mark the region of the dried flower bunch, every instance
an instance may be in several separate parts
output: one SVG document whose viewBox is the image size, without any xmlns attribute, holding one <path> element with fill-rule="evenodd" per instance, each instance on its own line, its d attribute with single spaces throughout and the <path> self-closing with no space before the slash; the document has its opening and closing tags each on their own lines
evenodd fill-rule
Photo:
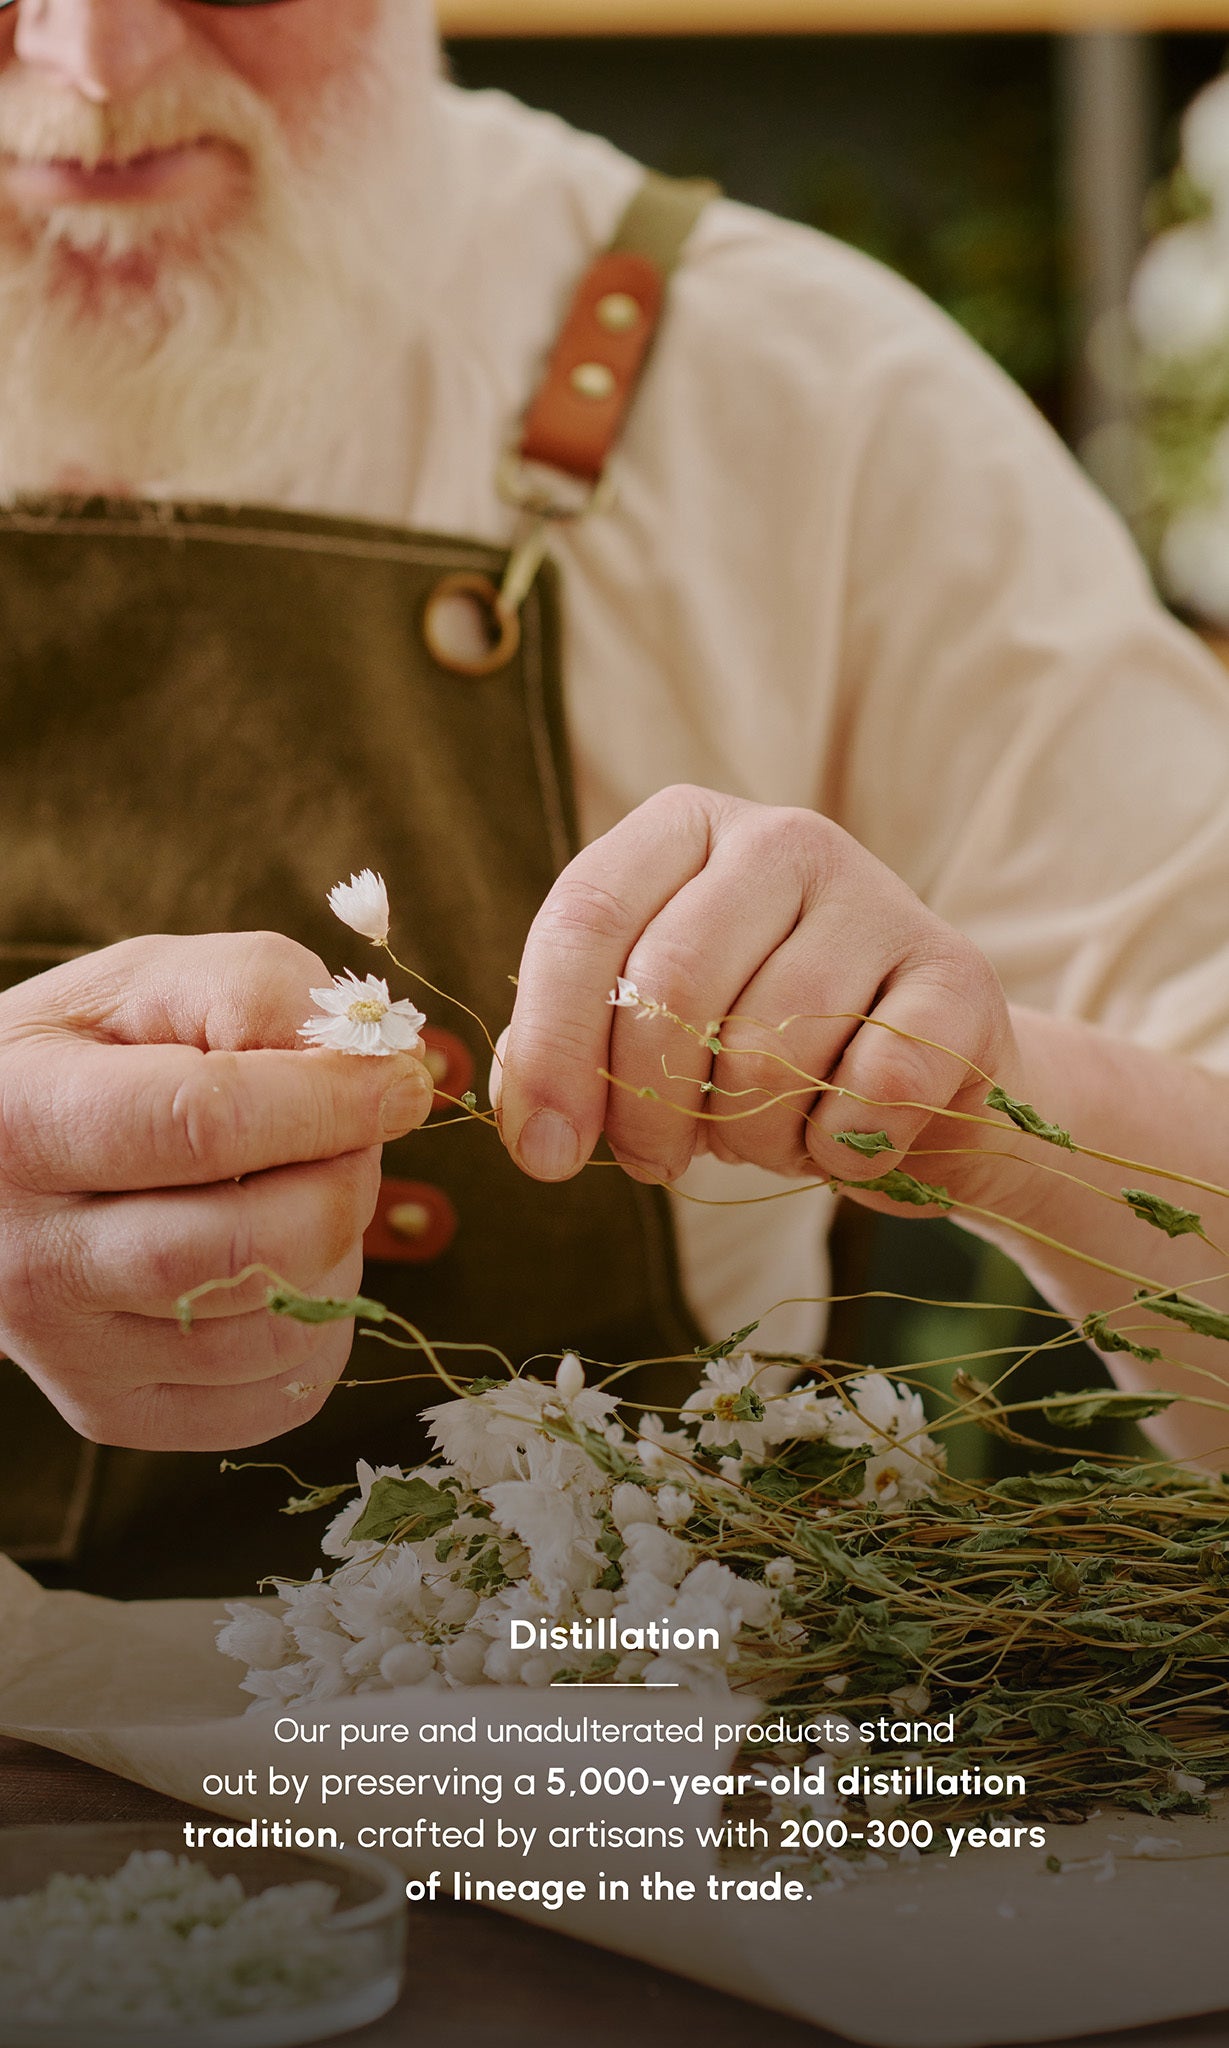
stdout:
<svg viewBox="0 0 1229 2048">
<path fill-rule="evenodd" d="M 451 1397 L 426 1411 L 435 1453 L 418 1467 L 361 1465 L 355 1482 L 302 1488 L 285 1511 L 336 1510 L 322 1542 L 328 1565 L 306 1583 L 275 1582 L 281 1609 L 235 1603 L 219 1646 L 242 1663 L 256 1708 L 395 1688 L 595 1682 L 735 1688 L 782 1707 L 834 1706 L 859 1718 L 929 1710 L 956 1717 L 951 1769 L 1023 1772 L 1031 1813 L 1074 1816 L 1107 1799 L 1152 1813 L 1199 1809 L 1207 1789 L 1229 1781 L 1229 1486 L 1161 1462 L 1071 1456 L 1063 1468 L 981 1484 L 946 1473 L 942 1437 L 962 1423 L 1028 1447 L 1030 1414 L 1077 1432 L 1102 1418 L 1140 1420 L 1161 1413 L 1177 1396 L 1106 1389 L 1013 1400 L 1011 1378 L 1025 1360 L 1081 1341 L 1160 1363 L 1132 1330 L 1134 1306 L 1229 1342 L 1229 1316 L 1193 1295 L 1135 1283 L 1134 1303 L 1073 1328 L 1054 1311 L 1034 1311 L 1051 1334 L 991 1360 L 984 1380 L 963 1367 L 924 1403 L 925 1367 L 891 1378 L 817 1358 L 763 1356 L 748 1348 L 755 1324 L 697 1354 L 698 1387 L 674 1416 L 633 1414 L 570 1353 L 559 1359 L 553 1382 L 521 1376 L 507 1358 L 482 1377 L 456 1376 L 426 1335 L 373 1300 L 317 1301 L 270 1275 L 270 1311 L 310 1321 L 355 1317 L 370 1335 L 419 1352 Z M 1068 1157 L 1081 1149 L 1071 1134 L 991 1085 L 981 1123 L 1000 1135 L 1006 1124 Z M 333 894 L 343 918 L 387 949 L 387 896 L 369 873 Z M 1207 1240 L 1198 1212 L 1136 1187 L 1119 1197 L 1148 1229 Z M 859 1185 L 934 1211 L 965 1205 L 896 1169 Z M 650 1017 L 671 1015 L 622 979 L 608 1000 Z M 870 1159 L 890 1146 L 884 1134 L 846 1132 L 847 1143 Z M 1210 1376 L 1203 1404 L 1229 1414 L 1222 1383 Z M 722 1027 L 671 1021 L 711 1044 Z"/>
<path fill-rule="evenodd" d="M 287 1511 L 306 1512 L 353 1494 L 323 1537 L 331 1569 L 302 1584 L 276 1582 L 282 1611 L 235 1602 L 218 1646 L 249 1667 L 243 1684 L 260 1706 L 316 1701 L 399 1686 L 539 1685 L 594 1679 L 742 1689 L 782 1707 L 835 1703 L 854 1716 L 899 1715 L 903 1701 L 957 1717 L 952 1769 L 1010 1767 L 1027 1775 L 1031 1810 L 1073 1816 L 1106 1799 L 1153 1813 L 1199 1809 L 1206 1786 L 1229 1784 L 1229 1489 L 1169 1467 L 1074 1460 L 1067 1469 L 980 1485 L 946 1478 L 940 1437 L 959 1421 L 1017 1435 L 1030 1407 L 1080 1426 L 1105 1413 L 1141 1412 L 1152 1398 L 1099 1392 L 1011 1406 L 968 1378 L 928 1424 L 919 1391 L 875 1373 L 840 1379 L 817 1360 L 792 1384 L 789 1365 L 733 1350 L 709 1360 L 674 1429 L 652 1414 L 633 1425 L 566 1355 L 553 1386 L 529 1379 L 480 1380 L 428 1413 L 437 1456 L 415 1468 L 360 1466 L 357 1483 L 298 1496 Z M 512 1649 L 511 1618 L 564 1626 L 616 1619 L 624 1631 L 663 1617 L 677 1629 L 717 1628 L 720 1650 Z"/>
<path fill-rule="evenodd" d="M 356 1497 L 331 1522 L 322 1547 L 342 1568 L 303 1585 L 279 1584 L 284 1615 L 236 1603 L 219 1645 L 251 1666 L 243 1686 L 262 1702 L 318 1701 L 396 1685 L 550 1684 L 567 1677 L 700 1687 L 753 1676 L 781 1656 L 788 1662 L 808 1633 L 791 1612 L 795 1562 L 787 1552 L 757 1560 L 753 1574 L 723 1561 L 714 1548 L 719 1526 L 741 1527 L 747 1503 L 768 1496 L 739 1486 L 744 1473 L 764 1474 L 785 1445 L 806 1465 L 839 1467 L 860 1500 L 890 1511 L 929 1493 L 942 1463 L 917 1395 L 872 1373 L 839 1389 L 790 1388 L 786 1369 L 745 1354 L 713 1358 L 672 1431 L 650 1414 L 636 1432 L 621 1418 L 613 1395 L 587 1385 L 580 1361 L 568 1353 L 552 1385 L 526 1378 L 473 1382 L 466 1393 L 426 1412 L 438 1456 L 415 1470 L 360 1468 Z M 667 1619 L 673 1635 L 717 1631 L 719 1648 L 549 1649 L 511 1647 L 512 1619 L 599 1636 L 587 1623 L 614 1620 L 622 1636 Z"/>
</svg>

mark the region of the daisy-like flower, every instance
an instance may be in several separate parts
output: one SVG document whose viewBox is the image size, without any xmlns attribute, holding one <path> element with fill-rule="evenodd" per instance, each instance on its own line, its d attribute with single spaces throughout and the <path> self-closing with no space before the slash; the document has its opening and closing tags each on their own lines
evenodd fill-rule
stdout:
<svg viewBox="0 0 1229 2048">
<path fill-rule="evenodd" d="M 340 921 L 377 945 L 386 945 L 389 933 L 390 911 L 387 888 L 382 877 L 368 868 L 357 875 L 352 874 L 348 884 L 339 883 L 328 894 L 329 907 Z"/>
<path fill-rule="evenodd" d="M 383 1056 L 417 1051 L 421 1043 L 420 1031 L 427 1018 L 407 1000 L 392 1001 L 386 981 L 371 975 L 360 981 L 349 969 L 343 975 L 335 976 L 331 987 L 311 990 L 312 999 L 323 1014 L 305 1021 L 298 1034 L 310 1044 L 353 1054 Z"/>
<path fill-rule="evenodd" d="M 608 995 L 606 1001 L 611 1007 L 636 1009 L 640 1007 L 642 999 L 635 983 L 619 975 L 616 981 L 616 987 Z"/>
</svg>

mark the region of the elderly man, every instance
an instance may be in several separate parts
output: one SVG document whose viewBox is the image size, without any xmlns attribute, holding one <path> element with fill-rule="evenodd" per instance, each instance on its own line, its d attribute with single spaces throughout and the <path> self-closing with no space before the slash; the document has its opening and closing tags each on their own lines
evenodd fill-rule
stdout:
<svg viewBox="0 0 1229 2048">
<path fill-rule="evenodd" d="M 217 1452 L 285 1436 L 270 1456 L 319 1479 L 357 1450 L 398 1458 L 416 1393 L 402 1383 L 328 1399 L 351 1333 L 268 1320 L 258 1290 L 211 1296 L 190 1339 L 173 1321 L 179 1291 L 260 1258 L 307 1289 L 348 1294 L 387 1152 L 370 1281 L 437 1337 L 502 1344 L 515 1359 L 570 1343 L 609 1359 L 681 1352 L 761 1313 L 777 1345 L 816 1341 L 829 1177 L 858 1181 L 902 1165 L 947 1190 L 1075 1318 L 1123 1303 L 1139 1270 L 1182 1286 L 1209 1269 L 1205 1246 L 1152 1233 L 1117 1200 L 1124 1170 L 962 1124 L 995 1080 L 1099 1152 L 1229 1180 L 1229 705 L 1221 672 L 1157 607 L 1124 535 L 1022 399 L 935 313 L 874 265 L 813 235 L 644 176 L 614 149 L 508 103 L 442 85 L 427 0 L 12 0 L 0 14 L 0 575 L 4 631 L 0 1063 L 0 1324 L 15 1452 L 1 1502 L 12 1541 L 100 1586 L 222 1585 L 251 1553 L 285 1567 L 258 1485 L 217 1476 Z M 422 1065 L 293 1048 L 321 963 L 289 941 L 133 936 L 274 929 L 363 969 L 323 907 L 330 883 L 367 863 L 389 876 L 397 931 L 421 975 L 453 1097 L 511 1005 L 497 1141 L 430 1108 Z M 1191 1404 L 1167 1418 L 1171 1448 L 1210 1456 L 1229 1436 L 1218 1414 Z M 1172 1383 L 1226 1370 L 1220 1346 L 1166 1325 Z M 604 1000 L 620 975 L 700 1032 Z M 872 1159 L 833 1142 L 850 1126 L 891 1141 Z M 603 1136 L 623 1170 L 580 1170 Z M 558 567 L 537 574 L 544 507 Z M 365 1353 L 390 1379 L 418 1361 Z M 1200 1198 L 1214 1238 L 1227 1205 Z"/>
</svg>

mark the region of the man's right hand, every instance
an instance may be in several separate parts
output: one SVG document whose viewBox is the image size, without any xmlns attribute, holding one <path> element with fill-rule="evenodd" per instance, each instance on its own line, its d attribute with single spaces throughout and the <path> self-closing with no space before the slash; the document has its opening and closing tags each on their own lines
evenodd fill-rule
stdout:
<svg viewBox="0 0 1229 2048">
<path fill-rule="evenodd" d="M 309 1420 L 322 1406 L 349 1353 L 352 1324 L 306 1325 L 266 1313 L 262 1280 L 204 1295 L 188 1335 L 177 1326 L 175 1301 L 191 1288 L 261 1262 L 305 1291 L 348 1299 L 361 1284 L 361 1239 L 378 1197 L 381 1144 L 421 1125 L 432 1105 L 431 1076 L 414 1056 L 360 1057 L 301 1047 L 295 1033 L 311 1009 L 309 989 L 330 979 L 317 957 L 277 934 L 134 939 L 66 964 L 0 995 L 0 1349 L 26 1369 L 76 1430 L 99 1443 L 147 1449 L 227 1450 L 263 1441 Z"/>
</svg>

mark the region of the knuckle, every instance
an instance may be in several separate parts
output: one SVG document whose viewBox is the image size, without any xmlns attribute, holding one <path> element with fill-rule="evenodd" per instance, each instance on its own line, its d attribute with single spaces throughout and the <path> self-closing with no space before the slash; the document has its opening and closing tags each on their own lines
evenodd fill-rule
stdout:
<svg viewBox="0 0 1229 2048">
<path fill-rule="evenodd" d="M 637 943 L 628 958 L 626 975 L 644 992 L 691 1021 L 690 1012 L 694 1005 L 694 992 L 703 985 L 707 972 L 711 977 L 711 946 L 680 931 L 657 937 L 650 932 Z"/>
<path fill-rule="evenodd" d="M 909 968 L 911 980 L 943 1004 L 944 1026 L 927 1034 L 947 1046 L 957 1056 L 979 1060 L 996 1041 L 1007 1017 L 1006 999 L 998 975 L 986 955 L 965 935 L 939 924 L 910 958 Z"/>
<path fill-rule="evenodd" d="M 358 1154 L 336 1163 L 325 1179 L 319 1191 L 315 1227 L 311 1234 L 316 1246 L 316 1265 L 318 1270 L 337 1268 L 349 1257 L 359 1243 L 376 1207 L 380 1184 L 379 1160 L 367 1154 Z"/>
<path fill-rule="evenodd" d="M 18 1336 L 19 1345 L 28 1332 L 37 1330 L 41 1321 L 45 1325 L 51 1303 L 55 1303 L 62 1290 L 62 1248 L 54 1231 L 49 1234 L 46 1223 L 27 1216 L 15 1224 L 11 1219 L 0 1233 L 0 1296 L 5 1330 Z"/>
<path fill-rule="evenodd" d="M 236 951 L 235 968 L 240 974 L 265 975 L 299 981 L 306 975 L 323 974 L 327 972 L 319 956 L 286 934 L 273 930 L 259 930 L 237 935 L 234 941 Z"/>
<path fill-rule="evenodd" d="M 715 1076 L 719 1087 L 743 1098 L 747 1092 L 796 1100 L 799 1087 L 805 1085 L 799 1078 L 797 1067 L 806 1061 L 805 1053 L 794 1057 L 780 1035 L 758 1028 L 750 1019 L 733 1019 L 721 1028 L 720 1039 L 722 1049 Z"/>
<path fill-rule="evenodd" d="M 18 1190 L 29 1189 L 40 1184 L 47 1175 L 51 1162 L 49 1148 L 40 1138 L 40 1119 L 34 1114 L 30 1091 L 19 1067 L 7 1062 L 0 1074 L 0 1179 Z"/>
<path fill-rule="evenodd" d="M 236 1050 L 267 1046 L 294 1047 L 310 987 L 329 984 L 331 974 L 320 957 L 283 933 L 257 931 L 228 936 L 225 969 L 205 1023 L 207 1043 Z"/>
<path fill-rule="evenodd" d="M 680 782 L 667 785 L 652 794 L 640 807 L 642 813 L 661 814 L 668 820 L 693 824 L 702 820 L 706 825 L 741 800 L 721 796 L 699 785 Z"/>
<path fill-rule="evenodd" d="M 242 1095 L 236 1087 L 236 1055 L 216 1051 L 203 1056 L 190 1076 L 179 1084 L 165 1110 L 165 1130 L 157 1134 L 159 1152 L 185 1159 L 206 1178 L 214 1178 L 224 1167 L 224 1163 L 240 1156 L 250 1120 L 245 1112 Z"/>
<path fill-rule="evenodd" d="M 265 1252 L 255 1220 L 246 1205 L 241 1205 L 231 1220 L 220 1253 L 221 1264 L 217 1274 L 209 1276 L 233 1280 L 252 1266 L 261 1263 Z"/>
<path fill-rule="evenodd" d="M 535 935 L 566 944 L 594 940 L 607 942 L 625 937 L 631 917 L 629 906 L 616 893 L 582 875 L 566 875 L 561 877 L 535 923 Z"/>
<path fill-rule="evenodd" d="M 786 879 L 805 903 L 824 897 L 837 884 L 848 865 L 855 842 L 823 814 L 802 808 L 753 806 L 741 823 L 740 832 L 747 864 L 766 880 L 777 877 Z"/>
</svg>

